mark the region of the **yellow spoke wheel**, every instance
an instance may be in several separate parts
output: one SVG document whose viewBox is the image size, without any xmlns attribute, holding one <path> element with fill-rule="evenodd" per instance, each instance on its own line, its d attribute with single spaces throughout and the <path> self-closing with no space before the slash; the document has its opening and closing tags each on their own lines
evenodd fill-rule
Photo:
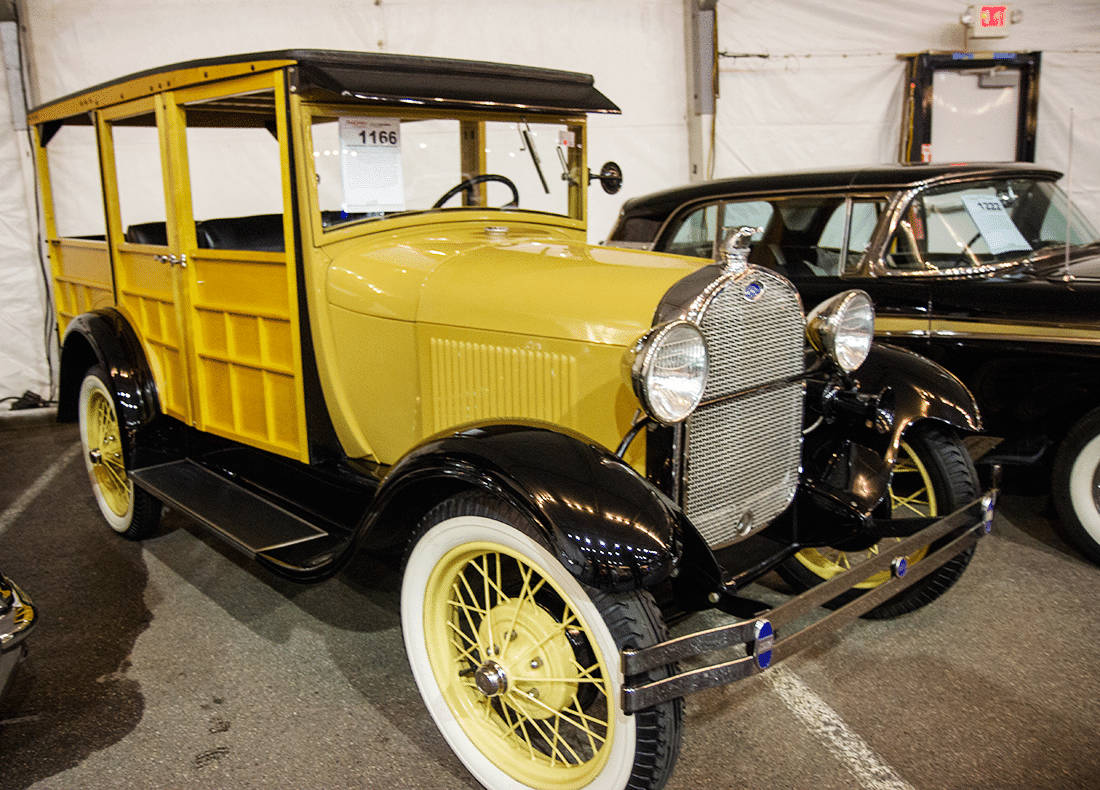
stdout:
<svg viewBox="0 0 1100 790">
<path fill-rule="evenodd" d="M 101 514 L 115 531 L 131 539 L 140 539 L 155 531 L 160 519 L 161 503 L 145 491 L 135 488 L 127 472 L 122 427 L 119 421 L 114 394 L 108 385 L 109 377 L 103 369 L 97 366 L 90 369 L 83 380 L 79 395 L 78 419 L 85 464 Z"/>
<path fill-rule="evenodd" d="M 426 706 L 452 749 L 479 781 L 488 788 L 534 788 L 538 790 L 619 789 L 633 782 L 637 787 L 660 787 L 669 775 L 677 753 L 682 707 L 677 701 L 627 717 L 621 710 L 620 650 L 623 643 L 641 646 L 659 641 L 667 633 L 648 593 L 608 596 L 579 584 L 517 512 L 486 496 L 471 495 L 445 502 L 426 517 L 408 558 L 402 585 L 402 622 L 409 661 Z"/>
<path fill-rule="evenodd" d="M 614 736 L 614 722 L 607 706 L 609 670 L 602 657 L 580 660 L 575 645 L 590 645 L 593 639 L 588 627 L 545 571 L 508 548 L 489 543 L 474 543 L 454 548 L 439 561 L 430 577 L 425 612 L 429 655 L 438 684 L 450 707 L 459 713 L 469 737 L 509 773 L 532 786 L 552 775 L 556 777 L 547 787 L 583 786 L 600 772 L 607 759 L 606 743 Z M 603 703 L 586 711 L 578 697 L 581 685 L 587 685 Z"/>
<path fill-rule="evenodd" d="M 101 493 L 105 504 L 117 517 L 125 516 L 131 507 L 131 486 L 126 476 L 118 422 L 111 397 L 101 386 L 90 389 L 86 405 L 87 419 L 86 457 L 93 484 Z"/>
</svg>

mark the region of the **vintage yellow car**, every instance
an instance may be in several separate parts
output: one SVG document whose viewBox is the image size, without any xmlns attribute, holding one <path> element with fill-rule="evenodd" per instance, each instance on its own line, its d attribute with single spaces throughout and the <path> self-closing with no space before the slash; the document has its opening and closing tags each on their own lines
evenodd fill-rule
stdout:
<svg viewBox="0 0 1100 790">
<path fill-rule="evenodd" d="M 163 502 L 189 514 L 275 572 L 304 582 L 330 577 L 358 550 L 404 550 L 401 615 L 409 661 L 429 712 L 470 772 L 488 788 L 658 788 L 669 778 L 679 750 L 684 694 L 751 676 L 859 615 L 894 616 L 933 601 L 959 577 L 992 519 L 994 493 L 983 491 L 958 435 L 981 428 L 974 400 L 955 378 L 915 354 L 872 344 L 873 307 L 860 290 L 841 293 L 807 313 L 784 277 L 746 263 L 744 229 L 731 229 L 721 262 L 587 244 L 586 217 L 590 181 L 614 192 L 622 176 L 614 164 L 589 172 L 587 114 L 618 112 L 587 75 L 507 65 L 367 53 L 279 51 L 184 63 L 126 77 L 37 107 L 32 114 L 62 348 L 60 419 L 79 421 L 88 472 L 103 516 L 117 533 L 137 540 L 157 529 Z M 751 584 L 776 567 L 787 571 L 800 593 L 775 609 L 753 598 Z M 728 625 L 669 640 L 666 622 L 706 608 L 726 613 Z M 716 651 L 711 664 L 681 672 L 679 660 Z M 809 612 L 820 616 L 811 630 L 787 628 Z"/>
</svg>

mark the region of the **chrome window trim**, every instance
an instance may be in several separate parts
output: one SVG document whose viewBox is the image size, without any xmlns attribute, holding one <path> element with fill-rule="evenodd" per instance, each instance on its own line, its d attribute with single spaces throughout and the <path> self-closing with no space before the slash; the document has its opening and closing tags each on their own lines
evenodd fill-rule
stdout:
<svg viewBox="0 0 1100 790">
<path fill-rule="evenodd" d="M 1037 170 L 1033 172 L 1023 171 L 999 170 L 994 168 L 986 171 L 971 172 L 964 175 L 939 177 L 918 182 L 905 189 L 896 192 L 886 213 L 887 221 L 879 223 L 868 244 L 868 250 L 878 250 L 873 258 L 865 256 L 862 266 L 869 276 L 896 278 L 913 278 L 944 277 L 987 274 L 1018 266 L 1023 259 L 974 267 L 903 272 L 890 270 L 885 263 L 884 257 L 888 242 L 895 234 L 909 204 L 922 192 L 932 188 L 987 181 L 998 178 L 1031 178 L 1037 181 L 1058 182 L 1047 171 Z"/>
</svg>

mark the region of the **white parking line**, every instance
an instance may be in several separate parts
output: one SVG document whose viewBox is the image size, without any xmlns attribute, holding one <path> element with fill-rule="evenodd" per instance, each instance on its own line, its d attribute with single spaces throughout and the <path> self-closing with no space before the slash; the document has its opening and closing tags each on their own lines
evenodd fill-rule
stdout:
<svg viewBox="0 0 1100 790">
<path fill-rule="evenodd" d="M 0 536 L 15 521 L 23 511 L 53 480 L 60 472 L 80 451 L 80 442 L 76 442 L 68 449 L 11 505 L 0 515 Z"/>
<path fill-rule="evenodd" d="M 851 730 L 836 712 L 832 709 L 801 680 L 781 665 L 764 674 L 787 707 L 801 720 L 808 729 L 853 775 L 861 787 L 867 790 L 915 790 L 912 785 L 900 778 L 889 765 L 885 764 L 860 736 Z"/>
</svg>

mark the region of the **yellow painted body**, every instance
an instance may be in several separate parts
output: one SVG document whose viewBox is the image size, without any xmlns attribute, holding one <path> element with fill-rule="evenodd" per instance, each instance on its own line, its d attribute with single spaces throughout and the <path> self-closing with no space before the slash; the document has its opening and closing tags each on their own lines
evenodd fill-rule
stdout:
<svg viewBox="0 0 1100 790">
<path fill-rule="evenodd" d="M 40 134 L 53 123 L 94 124 L 102 171 L 106 241 L 57 237 L 45 148 L 38 152 L 60 328 L 91 308 L 114 307 L 128 320 L 144 350 L 164 413 L 200 430 L 299 460 L 309 461 L 299 299 L 303 297 L 324 404 L 346 456 L 389 466 L 433 433 L 476 421 L 539 421 L 575 431 L 614 448 L 631 427 L 639 406 L 621 372 L 623 355 L 651 326 L 656 305 L 671 286 L 699 265 L 699 260 L 586 245 L 587 145 L 584 116 L 495 109 L 371 108 L 360 103 L 308 103 L 285 86 L 287 62 L 265 61 L 140 76 L 48 105 L 30 115 Z M 385 118 L 399 112 L 403 123 L 458 122 L 457 169 L 462 178 L 489 169 L 487 120 L 497 129 L 540 123 L 568 131 L 571 140 L 553 161 L 545 140 L 543 166 L 565 196 L 559 213 L 461 208 L 471 197 L 456 198 L 450 210 L 410 211 L 333 228 L 322 220 L 312 126 L 349 114 Z M 187 133 L 193 125 L 267 127 L 279 140 L 284 252 L 200 248 L 193 203 Z M 155 127 L 167 219 L 160 242 L 129 240 L 120 205 L 119 129 L 129 126 Z M 644 441 L 637 441 L 628 459 L 643 468 Z M 491 190 L 479 184 L 473 198 L 485 203 Z"/>
<path fill-rule="evenodd" d="M 426 436 L 463 424 L 478 421 L 538 420 L 569 428 L 606 445 L 615 447 L 629 428 L 638 404 L 621 373 L 622 354 L 651 327 L 655 307 L 670 286 L 699 265 L 696 260 L 587 245 L 575 231 L 536 217 L 488 212 L 440 217 L 431 225 L 400 223 L 388 231 L 375 224 L 369 233 L 326 246 L 314 261 L 316 279 L 324 278 L 324 296 L 313 313 L 325 335 L 318 361 L 334 424 L 347 452 L 389 465 Z M 508 229 L 490 240 L 485 227 Z"/>
<path fill-rule="evenodd" d="M 97 132 L 108 241 L 58 238 L 54 222 L 48 163 L 41 145 L 38 155 L 60 332 L 81 312 L 110 306 L 122 313 L 138 337 L 156 383 L 161 411 L 201 430 L 304 461 L 308 460 L 297 299 L 296 260 L 286 253 L 198 249 L 192 205 L 186 135 L 188 108 L 225 96 L 271 94 L 274 107 L 270 117 L 284 148 L 288 148 L 281 71 L 271 71 L 285 62 L 263 63 L 171 72 L 127 81 L 111 91 L 100 90 L 43 107 L 30 116 L 35 124 L 66 117 L 76 107 L 92 112 Z M 158 133 L 167 218 L 165 245 L 127 242 L 119 204 L 119 184 L 116 169 L 115 131 L 118 127 L 154 124 Z M 289 155 L 283 157 L 283 204 L 291 206 Z M 293 229 L 285 222 L 286 249 L 293 249 Z M 169 258 L 187 261 L 182 265 L 165 262 Z"/>
</svg>

